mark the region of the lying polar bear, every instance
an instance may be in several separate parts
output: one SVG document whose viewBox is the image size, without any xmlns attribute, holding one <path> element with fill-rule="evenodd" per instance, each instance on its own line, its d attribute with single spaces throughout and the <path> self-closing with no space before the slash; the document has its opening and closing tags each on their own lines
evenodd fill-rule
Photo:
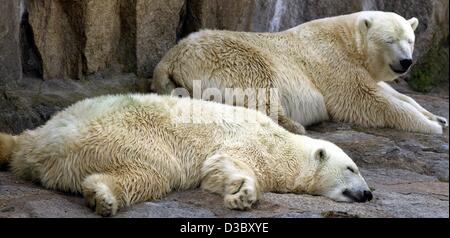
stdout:
<svg viewBox="0 0 450 238">
<path fill-rule="evenodd" d="M 209 102 L 152 95 L 105 96 L 82 101 L 57 114 L 43 126 L 16 136 L 0 134 L 0 163 L 10 162 L 11 171 L 20 177 L 40 182 L 46 188 L 78 193 L 82 193 L 88 205 L 102 216 L 112 216 L 122 207 L 147 200 L 160 198 L 173 190 L 190 189 L 200 185 L 203 189 L 224 195 L 225 206 L 231 209 L 248 209 L 260 198 L 262 192 L 303 193 L 325 196 L 337 201 L 350 202 L 364 202 L 372 199 L 372 194 L 354 162 L 338 147 L 328 142 L 290 133 L 277 125 L 271 119 L 256 111 Z M 197 122 L 191 121 L 200 116 L 202 121 Z"/>
<path fill-rule="evenodd" d="M 226 88 L 277 88 L 282 96 L 277 99 L 283 110 L 279 111 L 279 124 L 293 132 L 303 133 L 301 125 L 308 126 L 331 118 L 337 121 L 351 122 L 366 127 L 390 127 L 412 132 L 433 133 L 441 134 L 447 125 L 447 120 L 428 112 L 411 98 L 397 92 L 383 81 L 391 81 L 406 73 L 412 65 L 415 37 L 414 33 L 419 23 L 416 17 L 408 20 L 394 13 L 368 11 L 354 14 L 322 19 L 309 22 L 280 33 L 250 33 L 206 30 L 193 34 L 169 51 L 154 71 L 152 90 L 162 94 L 170 94 L 174 88 L 181 87 L 193 91 L 193 80 L 202 80 L 203 88 L 214 87 L 222 90 Z"/>
</svg>

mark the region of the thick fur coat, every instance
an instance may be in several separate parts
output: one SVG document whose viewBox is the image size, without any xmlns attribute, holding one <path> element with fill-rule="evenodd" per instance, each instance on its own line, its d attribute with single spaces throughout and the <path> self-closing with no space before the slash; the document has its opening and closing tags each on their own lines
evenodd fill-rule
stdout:
<svg viewBox="0 0 450 238">
<path fill-rule="evenodd" d="M 105 96 L 82 101 L 57 114 L 44 125 L 34 130 L 28 130 L 17 136 L 0 134 L 0 163 L 9 163 L 13 173 L 20 177 L 41 183 L 46 188 L 83 194 L 87 204 L 99 214 L 105 216 L 113 215 L 122 207 L 138 202 L 160 198 L 171 191 L 188 189 L 200 186 L 208 191 L 223 194 L 226 207 L 233 209 L 248 209 L 258 200 L 263 192 L 269 191 L 285 193 L 289 192 L 322 195 L 340 201 L 365 201 L 371 198 L 367 185 L 352 160 L 338 147 L 328 142 L 290 133 L 259 112 L 243 108 L 196 100 L 136 94 L 132 95 Z"/>
<path fill-rule="evenodd" d="M 407 20 L 397 14 L 384 12 L 361 12 L 353 14 L 316 20 L 279 33 L 253 33 L 207 30 L 192 34 L 168 52 L 155 70 L 151 89 L 159 93 L 170 94 L 172 90 L 179 87 L 187 89 L 192 93 L 194 80 L 202 80 L 203 89 L 213 87 L 222 90 L 226 88 L 277 88 L 281 97 L 276 98 L 282 106 L 278 116 L 280 125 L 293 132 L 303 133 L 302 125 L 306 126 L 330 119 L 337 121 L 350 122 L 364 127 L 393 128 L 411 132 L 434 133 L 440 134 L 447 125 L 447 120 L 428 112 L 411 98 L 396 91 L 383 81 L 391 81 L 406 73 L 411 66 L 415 38 L 414 31 L 420 22 L 415 18 Z"/>
</svg>

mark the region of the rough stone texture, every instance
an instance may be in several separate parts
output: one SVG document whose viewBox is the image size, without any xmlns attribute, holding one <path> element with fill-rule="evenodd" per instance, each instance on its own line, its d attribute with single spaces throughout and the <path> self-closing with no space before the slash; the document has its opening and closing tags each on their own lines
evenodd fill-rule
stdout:
<svg viewBox="0 0 450 238">
<path fill-rule="evenodd" d="M 325 198 L 306 195 L 280 194 L 266 193 L 261 201 L 251 211 L 232 211 L 225 208 L 221 197 L 199 190 L 193 190 L 173 193 L 161 200 L 144 202 L 121 210 L 116 217 L 121 218 L 156 218 L 160 217 L 167 218 L 235 217 L 248 218 L 269 217 L 292 218 L 348 217 L 402 217 L 406 218 L 429 217 L 438 217 L 445 218 L 449 217 L 448 183 L 439 182 L 434 178 L 403 170 L 394 170 L 376 169 L 370 170 L 362 169 L 376 197 L 372 202 L 364 204 L 357 204 L 337 203 Z M 43 189 L 37 186 L 17 179 L 7 172 L 0 172 L 0 217 L 98 217 L 85 206 L 83 200 L 80 196 L 70 195 Z"/>
<path fill-rule="evenodd" d="M 45 79 L 58 78 L 74 79 L 81 78 L 83 73 L 83 41 L 81 32 L 83 28 L 83 21 L 84 9 L 83 4 L 79 1 L 70 1 L 65 2 L 58 0 L 53 1 L 45 0 L 30 0 L 28 5 L 29 19 L 31 25 L 33 29 L 35 42 L 42 58 L 43 70 L 43 76 Z"/>
<path fill-rule="evenodd" d="M 49 80 L 45 81 L 37 78 L 26 78 L 17 81 L 17 84 L 4 87 L 0 87 L 0 131 L 10 133 L 19 133 L 26 129 L 34 128 L 44 123 L 56 112 L 82 99 L 107 94 L 114 94 L 132 92 L 145 92 L 148 82 L 147 80 L 139 79 L 133 74 L 115 75 L 96 75 L 90 76 L 85 80 L 73 81 L 75 80 Z"/>
<path fill-rule="evenodd" d="M 241 31 L 257 30 L 251 25 L 255 22 L 252 19 L 257 13 L 260 10 L 259 15 L 265 15 L 264 9 L 257 9 L 255 5 L 255 0 L 230 1 L 212 0 L 191 0 L 187 2 L 187 15 L 184 24 L 184 32 L 185 34 L 196 31 L 203 28 L 212 29 L 225 29 Z M 261 4 L 266 5 L 269 1 L 259 1 Z"/>
<path fill-rule="evenodd" d="M 20 39 L 21 55 L 23 74 L 26 77 L 34 77 L 43 78 L 42 60 L 39 52 L 35 44 L 33 30 L 29 22 L 29 16 L 28 12 L 24 12 L 20 28 Z"/>
<path fill-rule="evenodd" d="M 20 2 L 18 1 L 0 0 L 0 70 L 0 87 L 2 87 L 7 83 L 20 79 L 22 76 L 22 72 L 20 52 L 19 32 L 20 30 L 19 26 L 20 18 L 19 14 Z"/>
<path fill-rule="evenodd" d="M 374 193 L 375 199 L 369 203 L 357 204 L 337 203 L 325 198 L 306 195 L 282 194 L 267 193 L 253 210 L 243 212 L 227 210 L 223 205 L 223 198 L 197 189 L 172 193 L 164 199 L 137 204 L 120 211 L 116 217 L 184 217 L 188 218 L 209 217 L 240 217 L 244 218 L 267 217 L 292 218 L 347 217 L 351 218 L 358 217 L 449 217 L 449 186 L 448 182 L 449 162 L 448 129 L 443 136 L 407 133 L 388 129 L 363 129 L 346 124 L 336 123 L 325 123 L 308 129 L 309 136 L 329 140 L 341 146 L 356 162 Z M 0 217 L 98 217 L 84 205 L 83 199 L 79 196 L 50 191 L 28 182 L 17 179 L 10 172 L 0 171 Z M 105 82 L 116 82 L 114 89 L 126 88 L 122 82 L 127 81 L 127 85 L 137 91 L 146 83 L 127 77 L 119 79 L 92 79 L 84 84 L 67 81 L 53 81 L 40 83 L 41 93 L 36 95 L 37 101 L 36 105 L 19 112 L 23 118 L 31 118 L 36 114 L 35 121 L 29 119 L 33 127 L 46 121 L 38 115 L 43 111 L 47 113 L 45 117 L 62 108 L 64 104 L 94 92 L 100 94 L 111 89 L 105 89 Z M 433 112 L 448 118 L 449 112 L 448 91 L 436 92 L 430 95 L 413 93 L 402 84 L 394 85 L 399 91 L 408 93 L 426 108 Z M 0 95 L 17 95 L 14 97 L 8 97 L 8 101 L 0 101 L 0 108 L 4 108 L 4 104 L 13 103 L 15 107 L 20 107 L 20 103 L 27 104 L 25 97 L 31 97 L 25 92 L 37 94 L 34 88 L 40 85 L 36 84 L 22 91 L 9 90 Z M 4 120 L 0 121 L 0 132 L 5 127 Z M 45 105 L 46 99 L 50 103 Z"/>
<path fill-rule="evenodd" d="M 74 1 L 52 0 L 30 0 L 28 6 L 29 18 L 37 48 L 42 56 L 43 74 L 44 79 L 58 79 L 65 78 L 78 79 L 86 75 L 107 71 L 134 72 L 144 77 L 151 77 L 155 66 L 170 47 L 175 45 L 184 10 L 185 0 L 171 0 L 167 1 L 155 0 L 110 0 L 106 1 L 94 0 L 78 0 Z"/>
<path fill-rule="evenodd" d="M 176 44 L 178 28 L 182 17 L 185 0 L 168 0 L 164 1 L 158 0 L 137 0 L 136 7 L 137 41 L 136 50 L 138 70 L 138 75 L 144 77 L 151 77 L 153 73 L 153 69 L 168 50 Z"/>
<path fill-rule="evenodd" d="M 119 47 L 121 30 L 120 25 L 120 0 L 109 0 L 105 1 L 91 0 L 86 1 L 85 24 L 85 31 L 86 43 L 84 51 L 84 54 L 86 58 L 87 70 L 88 74 L 99 72 L 108 68 L 117 59 L 115 58 L 118 47 Z"/>
<path fill-rule="evenodd" d="M 137 69 L 136 44 L 136 0 L 121 0 L 120 3 L 121 12 L 120 10 L 121 26 L 121 31 L 119 47 L 119 62 L 123 67 L 123 72 L 131 73 L 135 73 Z"/>
<path fill-rule="evenodd" d="M 101 1 L 97 0 L 78 0 L 74 1 L 52 0 L 31 0 L 28 4 L 29 20 L 34 36 L 34 40 L 42 59 L 44 79 L 81 79 L 86 75 L 108 71 L 127 72 L 134 71 L 136 62 L 135 57 L 136 22 L 135 5 L 134 1 L 116 0 Z"/>
</svg>

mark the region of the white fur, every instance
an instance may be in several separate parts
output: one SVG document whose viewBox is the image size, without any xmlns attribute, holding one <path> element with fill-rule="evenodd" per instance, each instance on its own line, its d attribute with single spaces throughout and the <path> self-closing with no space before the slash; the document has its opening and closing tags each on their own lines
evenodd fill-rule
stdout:
<svg viewBox="0 0 450 238">
<path fill-rule="evenodd" d="M 397 92 L 382 82 L 391 81 L 406 73 L 413 56 L 415 39 L 414 31 L 419 27 L 418 18 L 407 20 L 395 13 L 372 11 L 365 11 L 352 14 L 315 20 L 280 33 L 254 33 L 205 30 L 186 38 L 166 54 L 155 70 L 151 88 L 160 94 L 168 94 L 174 87 L 181 87 L 192 93 L 192 80 L 205 80 L 205 87 L 215 87 L 221 91 L 225 88 L 277 88 L 280 93 L 279 98 L 270 98 L 283 106 L 278 112 L 278 123 L 291 132 L 301 133 L 302 125 L 307 126 L 330 119 L 336 121 L 350 122 L 364 127 L 381 128 L 393 128 L 413 132 L 442 134 L 444 129 L 448 124 L 446 119 L 432 114 L 420 106 L 412 99 Z"/>
<path fill-rule="evenodd" d="M 334 144 L 328 142 L 290 133 L 259 112 L 243 108 L 185 98 L 181 99 L 166 96 L 130 94 L 130 95 L 105 96 L 81 101 L 57 114 L 43 126 L 16 136 L 0 134 L 0 163 L 9 159 L 12 172 L 21 177 L 40 182 L 45 188 L 82 193 L 87 205 L 103 216 L 112 216 L 122 207 L 146 200 L 160 198 L 173 190 L 191 189 L 200 185 L 203 189 L 223 195 L 225 206 L 232 209 L 248 209 L 261 198 L 263 192 L 306 193 L 325 196 L 338 201 L 345 201 L 340 197 L 345 189 L 358 191 L 369 190 L 360 174 L 344 175 L 348 166 L 356 167 L 352 160 Z M 318 151 L 326 155 L 326 159 L 317 157 Z M 203 118 L 198 123 L 194 117 Z M 191 119 L 183 123 L 187 115 Z"/>
</svg>

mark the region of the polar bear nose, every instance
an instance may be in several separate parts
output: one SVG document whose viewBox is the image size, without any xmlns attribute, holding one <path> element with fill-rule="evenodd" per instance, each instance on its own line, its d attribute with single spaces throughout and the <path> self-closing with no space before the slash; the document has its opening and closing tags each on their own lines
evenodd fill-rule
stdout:
<svg viewBox="0 0 450 238">
<path fill-rule="evenodd" d="M 412 59 L 402 59 L 404 60 L 400 60 L 400 63 L 402 67 L 404 70 L 408 70 L 412 64 L 413 63 Z"/>
<path fill-rule="evenodd" d="M 371 191 L 366 190 L 366 191 L 363 192 L 363 198 L 364 196 L 363 200 L 367 201 L 371 201 L 373 199 L 373 195 Z"/>
<path fill-rule="evenodd" d="M 373 195 L 371 191 L 367 190 L 361 191 L 357 191 L 351 192 L 353 191 L 347 189 L 343 191 L 343 195 L 351 199 L 355 202 L 359 202 L 361 203 L 365 202 L 370 201 L 373 199 Z"/>
</svg>

